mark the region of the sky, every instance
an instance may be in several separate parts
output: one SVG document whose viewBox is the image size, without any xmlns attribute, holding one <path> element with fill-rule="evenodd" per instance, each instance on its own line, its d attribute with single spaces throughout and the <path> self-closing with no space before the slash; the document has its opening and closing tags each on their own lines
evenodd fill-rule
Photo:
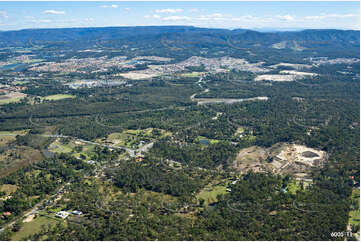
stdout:
<svg viewBox="0 0 361 242">
<path fill-rule="evenodd" d="M 37 2 L 25 1 L 27 2 L 0 2 L 0 31 L 32 28 L 90 27 L 117 26 L 149 26 L 172 25 L 185 25 L 201 27 L 222 28 L 234 29 L 239 28 L 261 30 L 287 30 L 310 29 L 360 29 L 360 2 L 331 1 L 314 2 L 310 1 L 300 2 L 243 2 L 227 2 L 223 1 L 215 2 L 189 2 L 168 1 L 156 2 L 127 2 L 123 1 L 113 2 L 106 1 L 102 2 L 49 2 L 45 1 Z"/>
</svg>

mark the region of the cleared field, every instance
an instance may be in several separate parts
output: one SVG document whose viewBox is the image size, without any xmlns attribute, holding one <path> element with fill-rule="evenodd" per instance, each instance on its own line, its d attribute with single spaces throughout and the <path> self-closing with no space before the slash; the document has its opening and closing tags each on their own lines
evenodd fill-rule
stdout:
<svg viewBox="0 0 361 242">
<path fill-rule="evenodd" d="M 201 191 L 197 196 L 198 199 L 203 199 L 205 200 L 205 204 L 208 205 L 211 203 L 217 202 L 217 195 L 224 194 L 226 194 L 226 188 L 225 186 L 217 185 L 213 187 L 208 187 L 208 186 Z"/>
<path fill-rule="evenodd" d="M 40 232 L 43 225 L 46 226 L 50 225 L 54 225 L 58 222 L 54 219 L 52 219 L 44 216 L 40 216 L 30 222 L 28 222 L 24 223 L 22 228 L 11 237 L 11 240 L 13 240 L 17 241 L 22 240 L 26 237 L 32 234 L 34 234 Z"/>
<path fill-rule="evenodd" d="M 30 82 L 28 81 L 16 81 L 12 82 L 12 84 L 17 85 L 22 85 Z"/>
<path fill-rule="evenodd" d="M 280 81 L 278 82 L 287 81 L 294 81 L 296 79 L 296 75 L 288 75 L 270 74 L 267 74 L 263 75 L 259 75 L 253 80 L 256 81 Z"/>
<path fill-rule="evenodd" d="M 68 94 L 57 94 L 55 95 L 50 95 L 43 98 L 46 100 L 58 100 L 70 98 L 75 98 L 76 96 Z"/>
<path fill-rule="evenodd" d="M 94 149 L 95 146 L 90 144 L 85 144 L 78 141 L 70 140 L 67 144 L 66 142 L 65 144 L 63 139 L 57 139 L 52 143 L 51 143 L 49 147 L 49 151 L 57 153 L 72 153 L 72 155 L 79 158 L 81 154 L 85 156 L 88 160 L 93 153 Z"/>
<path fill-rule="evenodd" d="M 5 95 L 1 95 L 0 98 L 0 105 L 9 104 L 7 103 L 17 102 L 19 101 L 27 95 L 19 92 L 13 92 Z"/>
<path fill-rule="evenodd" d="M 128 130 L 121 132 L 122 133 L 117 132 L 110 134 L 105 138 L 98 139 L 96 142 L 127 147 L 128 148 L 137 148 L 141 141 L 148 143 L 155 140 L 156 139 L 171 135 L 171 133 L 164 130 L 149 128 L 147 129 L 132 130 Z"/>
<path fill-rule="evenodd" d="M 3 184 L 2 186 L 1 184 L 0 190 L 1 192 L 5 192 L 6 194 L 10 194 L 15 192 L 17 190 L 17 186 L 16 185 L 8 184 Z"/>
<path fill-rule="evenodd" d="M 220 142 L 220 140 L 214 139 L 210 139 L 206 137 L 202 136 L 198 136 L 195 140 L 196 143 L 207 144 L 214 144 Z"/>
<path fill-rule="evenodd" d="M 0 136 L 3 135 L 10 135 L 8 136 L 13 135 L 13 136 L 20 135 L 24 135 L 30 130 L 28 129 L 24 130 L 20 130 L 12 131 L 0 131 Z"/>
<path fill-rule="evenodd" d="M 0 177 L 5 176 L 27 165 L 31 162 L 36 162 L 41 160 L 42 159 L 42 155 L 39 150 L 36 150 L 32 148 L 25 146 L 20 146 L 15 149 L 7 150 L 0 154 Z"/>
<path fill-rule="evenodd" d="M 205 72 L 192 72 L 190 73 L 182 73 L 181 76 L 184 77 L 197 77 L 204 73 Z"/>
<path fill-rule="evenodd" d="M 143 73 L 131 72 L 127 72 L 129 73 L 119 74 L 118 75 L 128 79 L 135 80 L 146 79 L 151 78 L 157 76 L 157 74 L 149 74 Z"/>
<path fill-rule="evenodd" d="M 286 189 L 287 189 L 289 193 L 294 194 L 296 194 L 297 191 L 301 190 L 301 186 L 300 186 L 299 182 L 293 181 L 288 184 Z"/>
<path fill-rule="evenodd" d="M 272 68 L 278 68 L 279 66 L 290 67 L 294 68 L 295 69 L 305 69 L 312 68 L 312 65 L 302 64 L 285 63 L 284 63 L 280 63 L 275 65 L 269 66 Z"/>
<path fill-rule="evenodd" d="M 250 101 L 267 101 L 268 99 L 268 97 L 256 97 L 252 98 L 237 99 L 229 98 L 193 98 L 194 101 L 197 101 L 197 105 L 211 104 L 214 103 L 222 103 L 231 104 L 239 102 Z"/>
<path fill-rule="evenodd" d="M 62 143 L 58 140 L 54 141 L 50 146 L 50 149 L 49 150 L 53 152 L 60 153 L 70 153 L 72 151 L 73 147 L 69 144 L 64 144 Z"/>
</svg>

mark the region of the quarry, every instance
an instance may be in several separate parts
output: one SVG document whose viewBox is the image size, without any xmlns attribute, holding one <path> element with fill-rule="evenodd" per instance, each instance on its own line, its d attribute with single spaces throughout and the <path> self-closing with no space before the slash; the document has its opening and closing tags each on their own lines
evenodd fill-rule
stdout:
<svg viewBox="0 0 361 242">
<path fill-rule="evenodd" d="M 233 169 L 242 174 L 252 171 L 256 173 L 261 172 L 265 173 L 269 172 L 281 175 L 292 175 L 297 180 L 312 181 L 310 174 L 312 170 L 322 167 L 327 160 L 327 153 L 323 151 L 314 149 L 303 145 L 283 143 L 278 143 L 268 148 L 265 148 L 257 146 L 253 146 L 243 149 L 241 149 L 232 165 Z"/>
</svg>

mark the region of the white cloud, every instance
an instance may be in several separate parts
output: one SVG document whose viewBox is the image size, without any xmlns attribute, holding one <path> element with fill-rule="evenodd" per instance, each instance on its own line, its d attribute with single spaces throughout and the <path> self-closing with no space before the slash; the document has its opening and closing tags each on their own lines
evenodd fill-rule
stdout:
<svg viewBox="0 0 361 242">
<path fill-rule="evenodd" d="M 183 9 L 158 9 L 154 11 L 157 13 L 174 13 L 183 12 Z"/>
<path fill-rule="evenodd" d="M 197 18 L 197 20 L 206 21 L 212 21 L 225 20 L 225 19 L 221 13 L 215 13 L 213 14 L 205 15 L 201 15 L 201 16 Z"/>
<path fill-rule="evenodd" d="M 193 8 L 188 11 L 192 12 L 200 12 L 200 10 L 196 8 Z"/>
<path fill-rule="evenodd" d="M 46 10 L 42 12 L 45 14 L 50 14 L 59 15 L 63 15 L 67 13 L 64 11 L 50 10 Z"/>
<path fill-rule="evenodd" d="M 170 16 L 162 18 L 162 20 L 167 21 L 174 21 L 187 20 L 191 20 L 191 17 L 185 16 Z"/>
<path fill-rule="evenodd" d="M 7 19 L 8 17 L 7 12 L 5 11 L 0 11 L 0 16 L 3 18 Z"/>
<path fill-rule="evenodd" d="M 124 8 L 125 11 L 130 11 L 132 9 L 130 8 Z"/>
<path fill-rule="evenodd" d="M 307 20 L 320 20 L 328 18 L 349 18 L 358 17 L 358 15 L 352 14 L 320 14 L 322 15 L 310 16 L 305 16 L 304 19 Z"/>
<path fill-rule="evenodd" d="M 295 20 L 295 17 L 289 14 L 285 15 L 278 15 L 275 17 L 283 21 L 291 21 Z"/>
<path fill-rule="evenodd" d="M 144 18 L 148 19 L 153 18 L 157 19 L 161 18 L 161 16 L 156 14 L 152 14 L 154 15 L 145 15 Z"/>
<path fill-rule="evenodd" d="M 38 24 L 43 23 L 52 23 L 52 20 L 48 19 L 35 19 L 30 22 L 33 22 Z"/>
<path fill-rule="evenodd" d="M 99 7 L 104 8 L 118 8 L 119 6 L 115 4 L 111 5 L 102 5 Z"/>
</svg>

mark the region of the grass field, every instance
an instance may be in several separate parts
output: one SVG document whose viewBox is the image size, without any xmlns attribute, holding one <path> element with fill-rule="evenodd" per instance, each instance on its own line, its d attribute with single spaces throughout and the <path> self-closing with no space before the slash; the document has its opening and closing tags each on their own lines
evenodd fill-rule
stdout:
<svg viewBox="0 0 361 242">
<path fill-rule="evenodd" d="M 18 102 L 27 95 L 24 94 L 20 95 L 21 94 L 11 97 L 9 95 L 7 98 L 1 99 L 0 100 L 0 105 L 2 105 L 10 103 Z"/>
<path fill-rule="evenodd" d="M 301 190 L 301 186 L 300 186 L 299 182 L 295 181 L 290 182 L 288 185 L 287 183 L 287 188 L 286 188 L 288 192 L 292 194 L 297 194 L 295 193 L 299 190 Z"/>
<path fill-rule="evenodd" d="M 208 186 L 203 189 L 197 196 L 198 200 L 199 199 L 201 198 L 205 200 L 205 204 L 207 205 L 211 204 L 209 203 L 217 202 L 217 195 L 222 194 L 226 194 L 226 188 L 225 186 L 217 185 L 218 186 L 210 187 Z"/>
<path fill-rule="evenodd" d="M 54 141 L 50 146 L 50 148 L 49 150 L 53 152 L 60 153 L 70 153 L 72 151 L 73 147 L 71 144 L 64 144 L 58 140 Z"/>
<path fill-rule="evenodd" d="M 43 225 L 46 226 L 49 224 L 54 225 L 58 222 L 54 219 L 49 218 L 44 216 L 40 216 L 30 222 L 24 223 L 22 228 L 11 237 L 11 240 L 19 241 L 32 234 L 34 234 L 40 232 Z"/>
<path fill-rule="evenodd" d="M 16 81 L 12 82 L 12 84 L 17 85 L 22 85 L 30 82 L 28 81 Z"/>
<path fill-rule="evenodd" d="M 55 95 L 50 95 L 43 98 L 46 100 L 58 100 L 70 98 L 75 98 L 76 96 L 68 94 L 57 94 Z"/>
<path fill-rule="evenodd" d="M 198 136 L 195 140 L 196 143 L 198 143 L 202 140 L 208 140 L 210 144 L 214 144 L 220 142 L 220 140 L 212 139 L 210 139 L 206 137 L 202 136 Z"/>
<path fill-rule="evenodd" d="M 182 73 L 181 76 L 184 77 L 197 77 L 204 73 L 205 72 L 192 72 L 190 73 Z"/>
<path fill-rule="evenodd" d="M 30 130 L 28 129 L 24 130 L 20 130 L 12 131 L 0 131 L 0 135 L 13 135 L 15 136 L 19 134 L 20 135 L 24 135 Z"/>
<path fill-rule="evenodd" d="M 5 176 L 27 165 L 31 161 L 36 162 L 41 160 L 42 159 L 42 155 L 39 150 L 34 149 L 30 147 L 24 146 L 19 146 L 15 148 L 17 149 L 7 150 L 7 151 L 0 154 L 0 177 Z"/>
<path fill-rule="evenodd" d="M 16 185 L 8 184 L 3 184 L 2 186 L 1 184 L 0 191 L 7 193 L 5 194 L 10 194 L 15 192 L 17 190 L 17 186 Z"/>
<path fill-rule="evenodd" d="M 140 141 L 144 141 L 149 142 L 162 137 L 166 136 L 171 135 L 171 133 L 164 130 L 159 130 L 158 134 L 153 132 L 153 128 L 147 128 L 149 129 L 137 130 L 128 130 L 124 131 L 121 133 L 118 132 L 110 134 L 105 138 L 97 139 L 97 142 L 104 143 L 110 143 L 114 145 L 124 146 L 130 148 L 135 148 L 139 145 Z"/>
<path fill-rule="evenodd" d="M 87 144 L 80 144 L 76 142 L 78 141 L 71 140 L 68 144 L 64 144 L 62 139 L 58 139 L 51 143 L 49 147 L 49 151 L 57 153 L 71 153 L 72 151 L 72 155 L 79 158 L 81 154 L 82 154 L 87 157 L 88 160 L 90 157 L 93 153 L 95 145 Z M 82 148 L 83 149 L 79 152 L 74 151 L 74 148 L 77 146 L 81 146 Z"/>
</svg>

